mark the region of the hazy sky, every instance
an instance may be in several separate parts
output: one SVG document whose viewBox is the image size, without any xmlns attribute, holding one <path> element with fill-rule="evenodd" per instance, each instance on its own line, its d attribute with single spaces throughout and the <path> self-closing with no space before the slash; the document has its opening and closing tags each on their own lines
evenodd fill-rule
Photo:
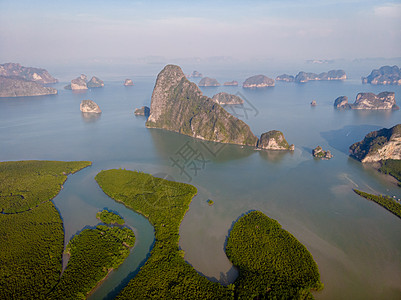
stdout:
<svg viewBox="0 0 401 300">
<path fill-rule="evenodd" d="M 0 0 L 0 62 L 19 62 L 32 65 L 46 61 L 54 63 L 67 63 L 71 61 L 116 61 L 124 59 L 137 60 L 157 60 L 157 56 L 172 58 L 208 57 L 221 56 L 244 59 L 249 58 L 287 60 L 381 57 L 401 57 L 401 1 L 374 1 L 348 0 L 338 1 L 310 0 L 218 1 L 153 1 L 105 0 L 87 1 L 82 0 L 56 1 Z"/>
</svg>

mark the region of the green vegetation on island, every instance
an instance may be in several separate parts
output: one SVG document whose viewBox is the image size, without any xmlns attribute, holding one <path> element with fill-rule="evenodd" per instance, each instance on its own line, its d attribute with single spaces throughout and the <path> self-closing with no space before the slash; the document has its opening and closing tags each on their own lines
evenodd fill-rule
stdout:
<svg viewBox="0 0 401 300">
<path fill-rule="evenodd" d="M 67 246 L 66 252 L 70 255 L 70 259 L 60 281 L 47 297 L 49 299 L 86 299 L 88 293 L 101 281 L 107 276 L 110 271 L 118 267 L 123 262 L 130 252 L 129 248 L 134 246 L 135 242 L 135 237 L 133 231 L 128 228 L 112 227 L 104 225 L 100 225 L 92 229 L 86 229 L 72 239 Z"/>
<path fill-rule="evenodd" d="M 234 225 L 227 240 L 226 253 L 232 263 L 239 268 L 239 276 L 235 283 L 235 299 L 309 299 L 313 298 L 309 290 L 320 290 L 324 287 L 320 280 L 320 275 L 317 266 L 308 250 L 293 236 L 282 228 L 278 222 L 257 211 L 253 211 L 240 218 Z"/>
<path fill-rule="evenodd" d="M 389 196 L 381 195 L 375 195 L 360 191 L 361 190 L 353 189 L 355 193 L 369 200 L 371 200 L 375 202 L 389 211 L 398 217 L 401 218 L 401 204 L 396 202 L 394 199 Z"/>
<path fill-rule="evenodd" d="M 64 241 L 63 223 L 57 210 L 51 200 L 60 190 L 69 173 L 73 173 L 91 164 L 90 162 L 26 161 L 16 161 L 14 162 L 0 162 L 0 212 L 0 241 L 0 299 L 45 299 L 47 294 L 55 285 L 59 279 L 62 267 L 62 256 Z"/>
<path fill-rule="evenodd" d="M 193 196 L 197 193 L 197 189 L 190 185 L 154 177 L 148 174 L 124 170 L 113 170 L 101 171 L 95 178 L 99 185 L 105 193 L 117 201 L 122 202 L 128 207 L 142 214 L 149 219 L 155 230 L 155 243 L 148 260 L 139 272 L 119 294 L 118 299 L 230 299 L 231 291 L 217 283 L 213 283 L 197 273 L 195 269 L 183 260 L 183 251 L 179 249 L 179 226 L 188 208 Z"/>
<path fill-rule="evenodd" d="M 397 160 L 390 159 L 383 161 L 382 160 L 382 164 L 379 170 L 381 172 L 385 174 L 388 174 L 392 176 L 398 180 L 399 182 L 399 186 L 401 186 L 401 160 Z"/>
<path fill-rule="evenodd" d="M 123 218 L 120 216 L 119 215 L 107 210 L 103 210 L 103 211 L 97 213 L 96 217 L 104 223 L 107 224 L 113 224 L 124 225 L 125 222 Z"/>
<path fill-rule="evenodd" d="M 375 162 L 381 162 L 385 160 L 392 159 L 401 160 L 401 144 L 399 141 L 401 137 L 401 124 L 397 124 L 391 128 L 383 128 L 377 131 L 373 131 L 367 134 L 363 140 L 354 144 L 350 146 L 350 155 L 354 158 L 364 163 Z"/>
<path fill-rule="evenodd" d="M 225 143 L 253 146 L 257 143 L 258 139 L 251 131 L 247 124 L 229 113 L 223 108 L 211 99 L 203 95 L 201 91 L 196 84 L 187 80 L 183 72 L 180 67 L 173 65 L 167 65 L 158 75 L 152 95 L 150 113 L 146 126 L 150 128 L 159 128 L 175 132 L 204 140 Z"/>
</svg>

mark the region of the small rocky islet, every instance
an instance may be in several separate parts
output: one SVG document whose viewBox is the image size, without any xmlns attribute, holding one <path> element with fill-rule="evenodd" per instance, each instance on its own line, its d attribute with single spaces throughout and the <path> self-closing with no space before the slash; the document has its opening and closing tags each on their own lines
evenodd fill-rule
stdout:
<svg viewBox="0 0 401 300">
<path fill-rule="evenodd" d="M 133 86 L 134 84 L 132 80 L 130 79 L 125 79 L 124 84 L 124 86 Z"/>
<path fill-rule="evenodd" d="M 65 89 L 70 90 L 86 90 L 89 88 L 97 88 L 104 87 L 104 83 L 102 80 L 97 77 L 93 76 L 90 81 L 87 81 L 87 77 L 85 74 L 81 74 L 80 76 L 72 80 L 70 84 L 64 87 Z"/>
<path fill-rule="evenodd" d="M 326 150 L 323 150 L 321 146 L 317 146 L 316 148 L 312 150 L 312 153 L 313 157 L 326 160 L 331 159 L 333 156 L 329 150 L 325 151 Z"/>
<path fill-rule="evenodd" d="M 90 100 L 82 100 L 81 105 L 80 103 L 80 108 L 81 112 L 86 113 L 94 113 L 98 114 L 102 112 L 100 108 L 94 101 Z"/>
<path fill-rule="evenodd" d="M 293 144 L 290 145 L 284 137 L 284 134 L 280 131 L 276 130 L 272 130 L 262 134 L 257 144 L 257 148 L 268 150 L 288 150 L 293 151 L 295 148 Z"/>
</svg>

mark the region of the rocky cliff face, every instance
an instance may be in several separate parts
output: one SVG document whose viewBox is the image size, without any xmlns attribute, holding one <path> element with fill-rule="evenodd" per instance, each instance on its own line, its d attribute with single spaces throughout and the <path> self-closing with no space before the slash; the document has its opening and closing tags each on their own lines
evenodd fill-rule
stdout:
<svg viewBox="0 0 401 300">
<path fill-rule="evenodd" d="M 202 78 L 198 85 L 201 87 L 207 87 L 220 86 L 220 84 L 216 79 L 207 77 L 203 77 L 205 78 Z"/>
<path fill-rule="evenodd" d="M 93 76 L 89 82 L 87 83 L 87 87 L 90 88 L 97 88 L 104 87 L 104 82 L 100 79 L 94 76 Z"/>
<path fill-rule="evenodd" d="M 8 77 L 0 76 L 0 97 L 18 97 L 33 96 L 37 96 L 57 94 L 57 90 L 53 88 L 49 87 L 44 87 L 40 84 L 36 82 L 26 80 L 19 77 Z"/>
<path fill-rule="evenodd" d="M 283 75 L 280 75 L 276 77 L 276 81 L 292 82 L 296 81 L 295 80 L 295 77 L 291 75 L 285 74 L 281 74 Z"/>
<path fill-rule="evenodd" d="M 228 105 L 243 104 L 244 102 L 245 101 L 241 98 L 235 95 L 230 94 L 223 92 L 217 94 L 212 97 L 212 100 L 221 105 Z"/>
<path fill-rule="evenodd" d="M 27 67 L 22 66 L 17 63 L 6 63 L 0 65 L 0 76 L 9 77 L 19 77 L 26 80 L 40 83 L 45 84 L 54 83 L 58 82 L 57 79 L 50 75 L 48 71 L 44 69 L 39 68 Z"/>
<path fill-rule="evenodd" d="M 81 105 L 80 103 L 80 108 L 81 112 L 86 113 L 100 113 L 102 112 L 98 105 L 93 101 L 91 100 L 82 100 Z"/>
<path fill-rule="evenodd" d="M 389 129 L 384 128 L 378 131 L 374 131 L 366 135 L 362 141 L 355 143 L 350 146 L 350 155 L 363 163 L 375 162 L 379 162 L 383 160 L 391 159 L 400 160 L 401 158 L 401 124 L 399 124 Z"/>
<path fill-rule="evenodd" d="M 256 146 L 258 138 L 253 134 L 247 124 L 231 115 L 211 99 L 202 95 L 202 93 L 195 83 L 190 82 L 184 75 L 180 67 L 173 65 L 167 65 L 158 75 L 152 96 L 150 114 L 146 126 L 150 128 L 159 128 L 169 130 L 201 139 L 218 142 L 254 146 Z"/>
<path fill-rule="evenodd" d="M 370 75 L 366 77 L 362 77 L 362 83 L 369 83 L 375 85 L 401 85 L 401 69 L 397 66 L 384 66 L 380 68 L 373 70 Z"/>
<path fill-rule="evenodd" d="M 356 98 L 356 100 L 352 106 L 353 109 L 364 109 L 383 110 L 398 109 L 395 100 L 395 92 L 383 92 L 377 95 L 370 93 L 359 93 Z"/>
<path fill-rule="evenodd" d="M 281 131 L 273 130 L 262 134 L 258 142 L 258 143 L 257 147 L 262 149 L 273 150 L 289 150 L 293 151 L 294 149 L 294 145 L 289 145 Z"/>
<path fill-rule="evenodd" d="M 273 86 L 275 85 L 275 81 L 272 79 L 266 76 L 262 75 L 256 75 L 246 79 L 243 84 L 243 88 L 260 88 Z"/>
<path fill-rule="evenodd" d="M 124 86 L 133 86 L 134 84 L 132 80 L 130 79 L 125 79 Z"/>
<path fill-rule="evenodd" d="M 350 109 L 351 107 L 351 106 L 348 102 L 348 97 L 346 96 L 341 96 L 337 98 L 336 98 L 334 103 L 334 107 L 338 109 Z"/>
<path fill-rule="evenodd" d="M 321 73 L 319 74 L 311 73 L 307 73 L 302 71 L 298 73 L 295 77 L 295 82 L 301 83 L 305 83 L 309 81 L 330 80 L 343 80 L 347 79 L 345 71 L 341 70 L 329 70 L 331 71 Z"/>
<path fill-rule="evenodd" d="M 70 84 L 64 87 L 65 89 L 72 90 L 86 90 L 88 89 L 86 80 L 86 76 L 82 74 L 81 76 L 76 78 L 72 80 Z"/>
</svg>

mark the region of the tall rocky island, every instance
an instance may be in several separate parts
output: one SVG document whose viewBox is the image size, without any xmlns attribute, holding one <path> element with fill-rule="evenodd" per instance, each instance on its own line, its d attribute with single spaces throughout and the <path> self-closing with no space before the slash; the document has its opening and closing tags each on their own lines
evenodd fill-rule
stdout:
<svg viewBox="0 0 401 300">
<path fill-rule="evenodd" d="M 389 159 L 401 160 L 401 124 L 399 124 L 389 129 L 384 128 L 380 130 L 371 132 L 365 136 L 363 140 L 354 144 L 350 146 L 350 155 L 363 163 L 369 163 L 380 162 Z"/>
<path fill-rule="evenodd" d="M 230 114 L 218 104 L 208 97 L 204 96 L 196 84 L 188 80 L 179 66 L 173 65 L 167 65 L 158 75 L 152 95 L 150 113 L 146 126 L 150 128 L 159 128 L 168 130 L 205 140 L 226 143 L 238 144 L 243 145 L 256 146 L 258 139 L 251 131 L 248 125 Z"/>
</svg>

